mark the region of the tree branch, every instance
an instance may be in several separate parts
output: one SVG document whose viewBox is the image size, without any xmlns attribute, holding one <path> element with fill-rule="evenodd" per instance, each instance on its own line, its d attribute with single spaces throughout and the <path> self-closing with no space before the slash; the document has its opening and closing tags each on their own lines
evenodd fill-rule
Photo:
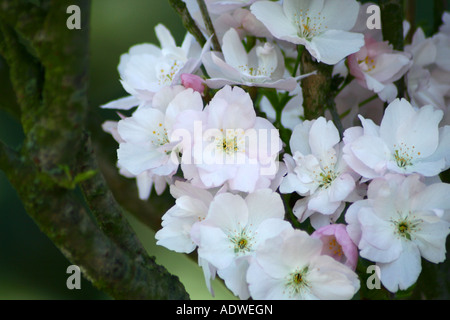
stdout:
<svg viewBox="0 0 450 320">
<path fill-rule="evenodd" d="M 206 39 L 187 9 L 186 4 L 181 0 L 169 0 L 169 3 L 172 7 L 179 15 L 186 30 L 194 36 L 198 43 L 202 46 L 206 43 Z"/>
<path fill-rule="evenodd" d="M 21 121 L 25 132 L 28 132 L 33 125 L 34 120 L 33 111 L 37 109 L 40 104 L 40 93 L 42 89 L 42 70 L 40 65 L 36 58 L 29 54 L 19 41 L 18 35 L 14 31 L 14 29 L 2 21 L 0 19 L 0 53 L 4 58 L 9 67 L 10 77 L 13 88 L 16 96 L 17 102 L 20 107 Z"/>
<path fill-rule="evenodd" d="M 221 51 L 221 47 L 219 42 L 211 19 L 205 2 L 204 0 L 197 0 L 206 28 L 212 38 L 212 42 L 214 50 L 217 51 Z"/>
<path fill-rule="evenodd" d="M 410 29 L 407 35 L 406 39 L 406 43 L 411 43 L 413 35 L 416 29 L 416 1 L 406 1 L 405 4 L 405 16 L 406 20 L 410 23 Z"/>
<path fill-rule="evenodd" d="M 117 299 L 186 299 L 188 295 L 177 277 L 170 275 L 165 268 L 158 266 L 146 252 L 126 220 L 101 175 L 90 145 L 86 143 L 85 132 L 88 105 L 87 101 L 89 41 L 89 22 L 90 0 L 42 0 L 39 6 L 22 1 L 1 1 L 0 5 L 0 51 L 9 65 L 11 81 L 22 112 L 22 124 L 25 129 L 25 141 L 20 152 L 14 152 L 2 143 L 0 147 L 0 165 L 19 195 L 27 212 L 35 221 L 39 227 L 72 263 L 79 265 L 87 278 L 96 286 Z M 70 30 L 66 27 L 67 7 L 74 4 L 81 8 L 82 30 Z M 80 183 L 88 204 L 96 218 L 96 223 L 72 190 Z"/>
<path fill-rule="evenodd" d="M 38 226 L 71 262 L 81 267 L 85 276 L 97 287 L 116 299 L 186 299 L 188 296 L 178 278 L 169 274 L 165 269 L 159 266 L 150 258 L 146 260 L 144 264 L 137 261 L 99 230 L 86 211 L 71 191 L 48 183 L 48 177 L 40 172 L 33 162 L 17 154 L 13 154 L 4 144 L 0 144 L 0 164 L 22 201 L 28 214 L 32 217 Z"/>
<path fill-rule="evenodd" d="M 142 262 L 147 261 L 148 257 L 144 248 L 129 224 L 124 215 L 123 208 L 118 204 L 108 186 L 101 172 L 99 172 L 99 167 L 89 138 L 87 138 L 80 156 L 78 171 L 81 174 L 89 172 L 96 172 L 93 177 L 80 182 L 80 186 L 82 190 L 89 207 L 101 229 L 123 249 L 131 255 L 131 257 L 135 258 Z"/>
<path fill-rule="evenodd" d="M 301 65 L 301 74 L 305 74 L 316 71 L 316 74 L 307 77 L 301 80 L 301 84 L 303 93 L 304 118 L 308 120 L 312 120 L 324 115 L 325 110 L 329 104 L 331 91 L 332 66 L 316 62 L 307 50 L 304 50 L 302 56 Z"/>
</svg>

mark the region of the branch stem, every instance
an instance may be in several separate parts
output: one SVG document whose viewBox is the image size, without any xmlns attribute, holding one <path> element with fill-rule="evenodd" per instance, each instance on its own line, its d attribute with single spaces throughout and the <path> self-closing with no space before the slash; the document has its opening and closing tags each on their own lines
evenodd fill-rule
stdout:
<svg viewBox="0 0 450 320">
<path fill-rule="evenodd" d="M 201 12 L 206 28 L 210 36 L 212 36 L 212 44 L 215 51 L 221 51 L 221 47 L 216 34 L 211 18 L 209 14 L 208 9 L 204 0 L 197 0 L 197 2 Z"/>
<path fill-rule="evenodd" d="M 190 14 L 187 8 L 185 3 L 181 0 L 168 0 L 172 8 L 177 12 L 181 19 L 183 25 L 188 32 L 192 34 L 199 44 L 202 46 L 207 42 L 202 32 L 197 25 L 195 21 Z"/>
</svg>

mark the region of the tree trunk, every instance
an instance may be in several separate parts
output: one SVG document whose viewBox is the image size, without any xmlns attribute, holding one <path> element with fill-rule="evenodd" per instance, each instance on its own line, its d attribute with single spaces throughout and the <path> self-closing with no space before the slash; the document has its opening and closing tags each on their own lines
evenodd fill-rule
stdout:
<svg viewBox="0 0 450 320">
<path fill-rule="evenodd" d="M 20 150 L 13 150 L 4 144 L 0 144 L 0 166 L 16 190 L 28 214 L 32 217 L 39 227 L 72 263 L 80 267 L 84 275 L 98 288 L 116 299 L 185 299 L 189 297 L 179 279 L 157 264 L 147 253 L 124 216 L 123 211 L 114 198 L 98 168 L 96 156 L 91 146 L 86 124 L 88 108 L 89 24 L 90 0 L 33 0 L 26 1 L 0 0 L 0 53 L 9 66 L 11 82 L 20 108 L 16 113 L 19 117 L 26 137 Z M 65 23 L 72 13 L 66 9 L 71 5 L 76 5 L 80 10 L 81 29 L 69 29 Z M 74 191 L 79 186 L 83 194 L 87 208 Z"/>
</svg>

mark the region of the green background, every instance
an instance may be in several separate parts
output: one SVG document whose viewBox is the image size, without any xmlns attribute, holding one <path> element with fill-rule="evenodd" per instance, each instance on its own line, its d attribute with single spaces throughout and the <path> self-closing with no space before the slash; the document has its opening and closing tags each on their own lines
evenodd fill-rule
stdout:
<svg viewBox="0 0 450 320">
<path fill-rule="evenodd" d="M 81 290 L 69 290 L 66 286 L 67 275 L 66 270 L 70 263 L 37 227 L 25 211 L 15 192 L 5 177 L 4 173 L 0 171 L 0 299 L 110 299 L 106 295 L 92 287 L 89 282 L 83 279 L 81 285 Z M 159 23 L 165 24 L 172 32 L 180 45 L 185 33 L 178 16 L 165 0 L 93 0 L 91 15 L 91 58 L 89 95 L 91 110 L 91 124 L 98 125 L 105 119 L 117 119 L 114 113 L 100 110 L 97 106 L 126 95 L 119 82 L 117 67 L 121 53 L 127 52 L 130 47 L 138 43 L 147 42 L 158 44 L 154 32 L 154 26 Z M 155 245 L 154 232 L 131 216 L 130 222 L 151 254 L 156 256 L 157 262 L 167 267 L 169 271 L 180 277 L 192 299 L 212 299 L 205 286 L 202 272 L 193 259 Z M 7 113 L 0 111 L 0 139 L 12 146 L 19 146 L 23 138 L 20 125 Z M 432 26 L 432 1 L 418 0 L 417 21 L 429 33 Z M 6 68 L 0 59 L 0 100 L 10 99 L 10 90 Z M 217 299 L 233 299 L 233 295 L 225 289 L 221 282 L 215 280 L 214 285 Z M 111 157 L 115 154 L 114 144 L 111 144 Z M 110 137 L 105 135 L 108 142 L 112 142 Z"/>
</svg>

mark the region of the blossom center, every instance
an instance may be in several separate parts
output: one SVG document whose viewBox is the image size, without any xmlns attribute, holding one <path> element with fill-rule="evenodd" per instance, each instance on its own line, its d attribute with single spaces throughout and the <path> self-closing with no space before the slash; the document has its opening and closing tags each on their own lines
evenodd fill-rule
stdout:
<svg viewBox="0 0 450 320">
<path fill-rule="evenodd" d="M 420 230 L 420 226 L 423 221 L 422 219 L 418 219 L 413 215 L 411 215 L 411 212 L 408 212 L 408 215 L 404 216 L 399 211 L 400 218 L 397 220 L 392 220 L 391 222 L 393 223 L 394 227 L 394 233 L 398 236 L 402 238 L 404 238 L 408 240 L 413 240 L 412 235 L 413 236 L 415 232 Z"/>
<path fill-rule="evenodd" d="M 402 142 L 399 146 L 395 145 L 394 146 L 394 152 L 393 156 L 396 163 L 399 168 L 405 168 L 412 165 L 415 155 L 420 156 L 421 154 L 420 152 L 416 152 L 414 146 L 410 147 L 409 147 L 403 143 Z"/>
<path fill-rule="evenodd" d="M 270 69 L 268 69 L 264 66 L 252 67 L 247 66 L 249 65 L 242 65 L 238 66 L 238 68 L 241 72 L 249 76 L 254 77 L 270 77 L 274 70 Z"/>
<path fill-rule="evenodd" d="M 182 61 L 178 60 L 169 60 L 168 62 L 162 63 L 164 64 L 158 66 L 157 74 L 158 84 L 162 86 L 171 85 L 177 72 L 182 68 L 184 64 Z"/>
<path fill-rule="evenodd" d="M 234 154 L 238 152 L 244 152 L 244 141 L 243 132 L 240 130 L 227 130 L 225 135 L 221 135 L 215 138 L 215 143 L 218 150 L 223 152 L 228 155 Z"/>
<path fill-rule="evenodd" d="M 293 21 L 296 26 L 297 26 L 298 30 L 298 36 L 305 39 L 309 40 L 318 35 L 322 33 L 322 32 L 329 27 L 322 25 L 324 18 L 326 17 L 322 17 L 320 12 L 317 16 L 308 15 L 309 10 L 300 10 L 300 12 L 294 14 Z"/>
<path fill-rule="evenodd" d="M 234 253 L 237 255 L 244 255 L 252 251 L 253 244 L 254 240 L 254 236 L 252 234 L 247 228 L 244 228 L 239 231 L 236 231 L 229 235 L 229 239 L 232 245 Z"/>
<path fill-rule="evenodd" d="M 369 57 L 370 56 L 365 56 L 367 57 L 363 60 L 358 60 L 358 63 L 360 67 L 360 69 L 364 71 L 364 72 L 368 72 L 373 71 L 376 67 L 376 65 L 374 59 Z"/>
<path fill-rule="evenodd" d="M 289 290 L 289 294 L 291 297 L 295 295 L 300 294 L 309 287 L 309 285 L 307 279 L 308 267 L 303 267 L 305 268 L 298 268 L 288 276 L 286 284 L 286 288 Z"/>
<path fill-rule="evenodd" d="M 328 246 L 329 252 L 334 256 L 341 257 L 343 253 L 343 251 L 341 245 L 337 242 L 335 238 L 333 238 L 329 241 Z"/>
<path fill-rule="evenodd" d="M 317 178 L 319 184 L 319 188 L 327 189 L 332 183 L 335 180 L 338 175 L 334 170 L 330 169 L 327 167 L 325 167 L 323 171 L 319 173 L 318 177 Z"/>
<path fill-rule="evenodd" d="M 164 145 L 170 142 L 168 136 L 166 128 L 164 127 L 162 123 L 159 123 L 157 128 L 154 128 L 153 132 L 152 130 L 152 134 L 151 141 L 154 146 L 159 147 Z"/>
</svg>

